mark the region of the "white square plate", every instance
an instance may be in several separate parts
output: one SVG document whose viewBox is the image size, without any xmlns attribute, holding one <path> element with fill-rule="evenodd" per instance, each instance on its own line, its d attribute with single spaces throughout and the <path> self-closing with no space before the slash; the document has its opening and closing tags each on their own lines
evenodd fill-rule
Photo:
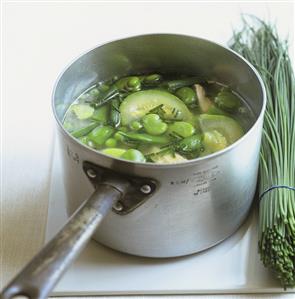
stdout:
<svg viewBox="0 0 295 299">
<path fill-rule="evenodd" d="M 266 269 L 261 264 L 257 250 L 256 214 L 253 210 L 247 220 L 234 235 L 215 247 L 200 253 L 180 258 L 157 259 L 137 257 L 121 253 L 105 247 L 92 240 L 85 250 L 64 276 L 53 291 L 53 295 L 115 295 L 138 294 L 189 294 L 230 293 L 263 293 L 267 292 L 276 293 L 283 292 L 278 283 Z M 67 219 L 65 204 L 66 196 L 62 181 L 60 157 L 60 153 L 56 146 L 54 155 L 46 237 L 46 242 L 58 231 Z"/>
</svg>

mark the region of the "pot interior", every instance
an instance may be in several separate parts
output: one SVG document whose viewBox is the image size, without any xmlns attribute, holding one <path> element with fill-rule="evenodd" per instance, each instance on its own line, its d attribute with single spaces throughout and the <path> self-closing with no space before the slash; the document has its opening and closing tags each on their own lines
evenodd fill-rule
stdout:
<svg viewBox="0 0 295 299">
<path fill-rule="evenodd" d="M 263 110 L 265 100 L 263 86 L 257 73 L 251 65 L 232 51 L 214 43 L 206 40 L 188 36 L 168 34 L 153 34 L 137 36 L 115 41 L 97 47 L 76 59 L 62 74 L 59 79 L 54 92 L 53 103 L 55 114 L 59 123 L 61 123 L 65 113 L 72 102 L 86 89 L 98 82 L 110 79 L 114 76 L 122 77 L 126 75 L 147 73 L 178 74 L 191 75 L 222 83 L 230 87 L 244 99 L 254 115 L 250 121 L 249 128 L 253 125 Z"/>
</svg>

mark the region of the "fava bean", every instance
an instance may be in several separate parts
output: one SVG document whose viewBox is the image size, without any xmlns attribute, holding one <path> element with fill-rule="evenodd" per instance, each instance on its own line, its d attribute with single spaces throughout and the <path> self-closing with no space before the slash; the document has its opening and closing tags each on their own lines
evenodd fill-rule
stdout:
<svg viewBox="0 0 295 299">
<path fill-rule="evenodd" d="M 174 122 L 174 123 L 169 125 L 168 128 L 168 132 L 173 132 L 182 137 L 188 137 L 194 134 L 195 132 L 195 128 L 190 123 L 186 122 L 178 121 L 180 122 Z"/>
<path fill-rule="evenodd" d="M 181 79 L 177 80 L 174 80 L 166 82 L 164 82 L 161 86 L 168 89 L 170 91 L 175 92 L 176 90 L 186 86 L 191 86 L 195 84 L 200 81 L 200 78 L 198 77 L 190 77 L 188 78 Z"/>
<path fill-rule="evenodd" d="M 202 143 L 202 139 L 200 134 L 196 134 L 185 138 L 180 141 L 177 145 L 176 147 L 176 151 L 177 151 L 184 154 L 197 153 L 201 150 L 203 146 Z"/>
<path fill-rule="evenodd" d="M 163 122 L 158 114 L 146 114 L 142 119 L 144 128 L 146 132 L 152 135 L 160 135 L 164 133 L 167 129 L 168 125 L 164 122 Z"/>
<path fill-rule="evenodd" d="M 104 144 L 109 137 L 114 133 L 114 129 L 110 126 L 98 126 L 89 133 L 88 136 L 89 140 L 95 143 L 96 146 L 100 146 L 104 145 Z"/>
<path fill-rule="evenodd" d="M 232 112 L 236 111 L 240 106 L 240 101 L 238 97 L 230 91 L 226 90 L 221 90 L 217 95 L 214 100 L 216 104 L 218 107 L 227 111 Z"/>
<path fill-rule="evenodd" d="M 179 98 L 188 106 L 193 104 L 196 103 L 196 94 L 192 88 L 188 87 L 183 87 L 179 89 L 175 93 L 178 98 Z"/>
<path fill-rule="evenodd" d="M 112 148 L 116 147 L 117 143 L 117 140 L 114 138 L 110 138 L 106 140 L 105 145 L 110 148 Z"/>
<path fill-rule="evenodd" d="M 131 76 L 129 77 L 125 77 L 117 81 L 114 85 L 119 91 L 125 91 L 132 92 L 139 91 L 141 88 L 141 83 L 139 77 L 135 76 Z"/>
<path fill-rule="evenodd" d="M 143 128 L 143 125 L 138 121 L 132 121 L 129 126 L 131 130 L 136 131 L 141 130 L 139 129 Z"/>
<path fill-rule="evenodd" d="M 159 84 L 162 80 L 162 76 L 158 74 L 150 74 L 152 75 L 144 76 L 143 80 L 143 84 L 146 86 L 155 86 Z"/>
<path fill-rule="evenodd" d="M 114 134 L 114 139 L 121 142 L 124 141 L 124 137 L 121 133 L 124 131 L 119 131 Z"/>
<path fill-rule="evenodd" d="M 134 161 L 137 162 L 145 162 L 146 160 L 143 154 L 139 151 L 135 149 L 130 149 L 128 150 L 122 154 L 121 158 L 128 160 Z"/>
</svg>

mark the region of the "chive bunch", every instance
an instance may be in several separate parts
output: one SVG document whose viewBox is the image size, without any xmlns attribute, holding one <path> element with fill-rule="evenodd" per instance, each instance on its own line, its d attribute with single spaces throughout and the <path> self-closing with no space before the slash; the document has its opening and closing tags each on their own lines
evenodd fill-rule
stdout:
<svg viewBox="0 0 295 299">
<path fill-rule="evenodd" d="M 263 264 L 274 272 L 284 288 L 295 286 L 295 189 L 295 163 L 295 83 L 292 65 L 288 52 L 288 43 L 280 39 L 275 26 L 255 18 L 253 25 L 244 18 L 244 25 L 242 30 L 234 33 L 229 46 L 243 56 L 256 67 L 265 84 L 267 96 L 267 103 L 263 129 L 262 145 L 260 154 L 259 187 L 260 194 L 259 213 L 259 252 Z M 266 192 L 272 185 L 274 188 Z"/>
</svg>

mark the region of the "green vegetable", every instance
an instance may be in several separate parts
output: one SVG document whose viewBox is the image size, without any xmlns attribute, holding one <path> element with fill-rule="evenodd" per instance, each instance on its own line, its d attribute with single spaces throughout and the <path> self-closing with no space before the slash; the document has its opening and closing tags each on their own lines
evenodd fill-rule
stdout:
<svg viewBox="0 0 295 299">
<path fill-rule="evenodd" d="M 131 132 L 127 133 L 121 132 L 117 132 L 117 133 L 130 140 L 134 141 L 138 141 L 143 143 L 152 144 L 167 144 L 170 142 L 170 138 L 166 136 L 155 136 L 147 134 L 141 133 L 133 133 Z"/>
<path fill-rule="evenodd" d="M 131 122 L 135 120 L 140 120 L 144 115 L 148 113 L 153 109 L 161 105 L 164 112 L 165 119 L 175 119 L 189 121 L 192 117 L 191 113 L 183 102 L 173 95 L 165 91 L 157 90 L 150 89 L 150 90 L 141 91 L 133 93 L 127 97 L 126 97 L 120 107 L 121 116 L 121 120 L 123 125 L 127 125 Z"/>
<path fill-rule="evenodd" d="M 71 135 L 74 137 L 78 138 L 83 136 L 87 134 L 93 130 L 94 128 L 98 126 L 98 122 L 93 122 L 88 125 L 75 131 L 71 132 Z"/>
<path fill-rule="evenodd" d="M 137 162 L 145 162 L 146 160 L 143 154 L 139 151 L 135 149 L 129 149 L 121 155 L 121 158 L 128 160 L 129 160 Z"/>
<path fill-rule="evenodd" d="M 219 108 L 214 105 L 213 105 L 211 106 L 210 106 L 206 113 L 206 114 L 219 115 L 230 115 L 227 113 L 223 110 Z"/>
<path fill-rule="evenodd" d="M 196 158 L 199 154 L 203 147 L 202 141 L 202 137 L 200 134 L 196 134 L 185 138 L 183 139 L 176 145 L 175 150 L 180 153 L 190 158 Z"/>
<path fill-rule="evenodd" d="M 118 130 L 123 132 L 127 132 L 130 130 L 126 127 L 122 126 L 118 128 Z"/>
<path fill-rule="evenodd" d="M 114 132 L 114 128 L 113 128 L 110 126 L 99 126 L 94 129 L 88 134 L 88 139 L 93 142 L 96 146 L 100 146 L 104 145 L 104 144 L 109 137 L 111 137 Z"/>
<path fill-rule="evenodd" d="M 217 106 L 222 109 L 230 112 L 234 112 L 238 110 L 238 109 L 241 105 L 239 98 L 229 90 L 221 90 L 217 95 L 214 100 Z"/>
<path fill-rule="evenodd" d="M 117 81 L 112 85 L 110 87 L 104 88 L 104 90 L 99 94 L 98 99 L 96 99 L 94 106 L 99 107 L 103 105 L 113 99 L 117 97 L 121 98 L 124 93 L 131 92 L 139 91 L 141 88 L 141 83 L 139 77 L 133 76 L 129 77 L 126 77 L 122 78 Z"/>
<path fill-rule="evenodd" d="M 139 77 L 135 76 L 131 76 L 129 77 L 125 77 L 120 79 L 114 84 L 119 91 L 133 92 L 138 91 L 141 89 L 141 83 Z"/>
<path fill-rule="evenodd" d="M 188 87 L 182 87 L 176 91 L 175 95 L 183 101 L 188 106 L 193 104 L 196 103 L 196 94 L 192 88 Z"/>
<path fill-rule="evenodd" d="M 238 123 L 238 122 L 231 118 L 226 116 L 221 115 L 217 115 L 201 114 L 198 119 L 199 119 L 199 123 L 201 128 L 203 132 L 211 131 L 212 130 L 216 130 L 222 134 L 226 139 L 229 144 L 233 143 L 241 137 L 244 133 L 242 128 Z"/>
<path fill-rule="evenodd" d="M 112 148 L 116 147 L 117 143 L 117 140 L 114 138 L 110 138 L 108 139 L 107 139 L 105 143 L 106 147 Z"/>
<path fill-rule="evenodd" d="M 195 129 L 190 123 L 179 121 L 169 124 L 168 128 L 168 132 L 173 132 L 182 137 L 188 137 L 194 134 L 195 133 Z"/>
<path fill-rule="evenodd" d="M 153 162 L 163 164 L 179 163 L 182 162 L 187 161 L 187 159 L 177 153 L 172 153 L 169 151 L 151 155 L 149 157 Z"/>
<path fill-rule="evenodd" d="M 226 138 L 216 130 L 211 130 L 213 131 L 208 131 L 204 133 L 203 142 L 204 147 L 205 151 L 205 154 L 210 154 L 221 150 L 227 147 L 228 145 Z"/>
<path fill-rule="evenodd" d="M 206 93 L 204 87 L 198 84 L 194 85 L 197 96 L 197 98 L 200 109 L 202 113 L 217 115 L 226 115 L 226 113 L 215 105 L 211 100 L 210 98 L 206 96 Z"/>
<path fill-rule="evenodd" d="M 143 125 L 145 130 L 148 134 L 155 135 L 160 135 L 164 133 L 167 129 L 168 125 L 164 122 L 161 119 L 158 114 L 146 114 L 142 119 Z"/>
<path fill-rule="evenodd" d="M 150 74 L 152 75 L 144 76 L 142 82 L 145 86 L 153 87 L 154 86 L 160 85 L 159 84 L 162 80 L 162 76 L 158 74 Z"/>
<path fill-rule="evenodd" d="M 114 85 L 111 86 L 111 87 L 107 89 L 105 87 L 103 92 L 101 92 L 97 100 L 96 98 L 96 101 L 93 101 L 96 108 L 101 106 L 105 104 L 110 101 L 110 100 L 115 98 L 119 96 L 119 92 L 118 88 Z"/>
<path fill-rule="evenodd" d="M 187 78 L 165 82 L 159 86 L 166 88 L 171 92 L 175 92 L 178 89 L 183 88 L 181 87 L 191 86 L 195 84 L 200 81 L 200 78 L 198 77 L 191 77 Z"/>
<path fill-rule="evenodd" d="M 239 32 L 235 32 L 230 46 L 236 51 L 242 55 L 257 68 L 265 84 L 267 97 L 267 103 L 263 129 L 262 147 L 260 153 L 259 187 L 260 195 L 271 186 L 286 186 L 295 187 L 295 80 L 291 61 L 289 56 L 287 43 L 282 41 L 278 36 L 276 28 L 258 19 L 257 26 L 251 26 L 248 22 L 244 21 L 244 28 Z M 259 205 L 259 251 L 261 259 L 264 265 L 273 271 L 284 287 L 295 287 L 295 191 L 287 188 L 278 188 L 265 193 L 261 199 Z"/>
<path fill-rule="evenodd" d="M 94 108 L 87 104 L 76 104 L 71 106 L 72 111 L 75 113 L 78 119 L 82 120 L 90 118 L 93 114 L 94 110 Z"/>
<path fill-rule="evenodd" d="M 220 125 L 216 119 L 200 119 L 199 113 L 206 110 L 207 114 L 228 114 L 214 104 L 206 95 L 207 90 L 200 85 L 197 77 L 184 78 L 177 80 L 164 80 L 162 76 L 157 74 L 129 76 L 121 78 L 115 77 L 105 83 L 100 82 L 82 94 L 77 99 L 70 107 L 64 119 L 64 127 L 70 132 L 80 127 L 80 129 L 73 132 L 73 136 L 78 138 L 83 144 L 118 157 L 124 154 L 130 159 L 144 161 L 137 151 L 144 155 L 149 162 L 164 163 L 173 163 L 195 158 L 205 153 L 202 144 L 202 136 L 195 133 L 207 129 L 211 131 L 207 134 L 210 138 L 210 132 Z M 230 131 L 237 132 L 236 127 L 232 128 L 234 120 L 229 117 L 230 121 L 223 120 Z M 214 83 L 217 87 L 215 93 L 210 94 L 214 99 L 222 87 L 219 83 Z M 209 81 L 201 84 L 212 85 Z M 191 88 L 195 84 L 196 92 Z M 207 101 L 207 108 L 202 110 Z M 126 148 L 132 150 L 126 153 Z M 224 133 L 216 131 L 216 134 Z M 196 104 L 198 97 L 199 105 Z M 199 124 L 203 125 L 202 130 Z M 125 151 L 120 152 L 120 148 Z"/>
<path fill-rule="evenodd" d="M 139 129 L 143 128 L 143 125 L 138 121 L 132 121 L 129 126 L 131 130 L 136 131 L 141 130 Z"/>
<path fill-rule="evenodd" d="M 108 149 L 103 149 L 101 152 L 108 155 L 119 158 L 120 157 L 127 151 L 125 149 L 117 148 L 106 148 Z"/>
<path fill-rule="evenodd" d="M 110 117 L 110 123 L 113 127 L 117 128 L 120 124 L 120 113 L 119 109 L 120 103 L 119 99 L 116 98 L 116 99 L 111 100 L 110 114 L 109 119 Z"/>
<path fill-rule="evenodd" d="M 120 134 L 124 131 L 119 131 L 114 134 L 114 139 L 118 140 L 116 141 L 122 141 L 120 142 L 124 141 L 124 138 L 122 134 Z"/>
<path fill-rule="evenodd" d="M 102 124 L 106 124 L 108 121 L 109 111 L 109 107 L 108 105 L 104 105 L 100 107 L 95 109 L 93 115 L 91 117 L 92 119 L 97 121 Z"/>
<path fill-rule="evenodd" d="M 80 142 L 86 145 L 88 144 L 89 140 L 87 136 L 83 136 L 79 138 Z"/>
</svg>

